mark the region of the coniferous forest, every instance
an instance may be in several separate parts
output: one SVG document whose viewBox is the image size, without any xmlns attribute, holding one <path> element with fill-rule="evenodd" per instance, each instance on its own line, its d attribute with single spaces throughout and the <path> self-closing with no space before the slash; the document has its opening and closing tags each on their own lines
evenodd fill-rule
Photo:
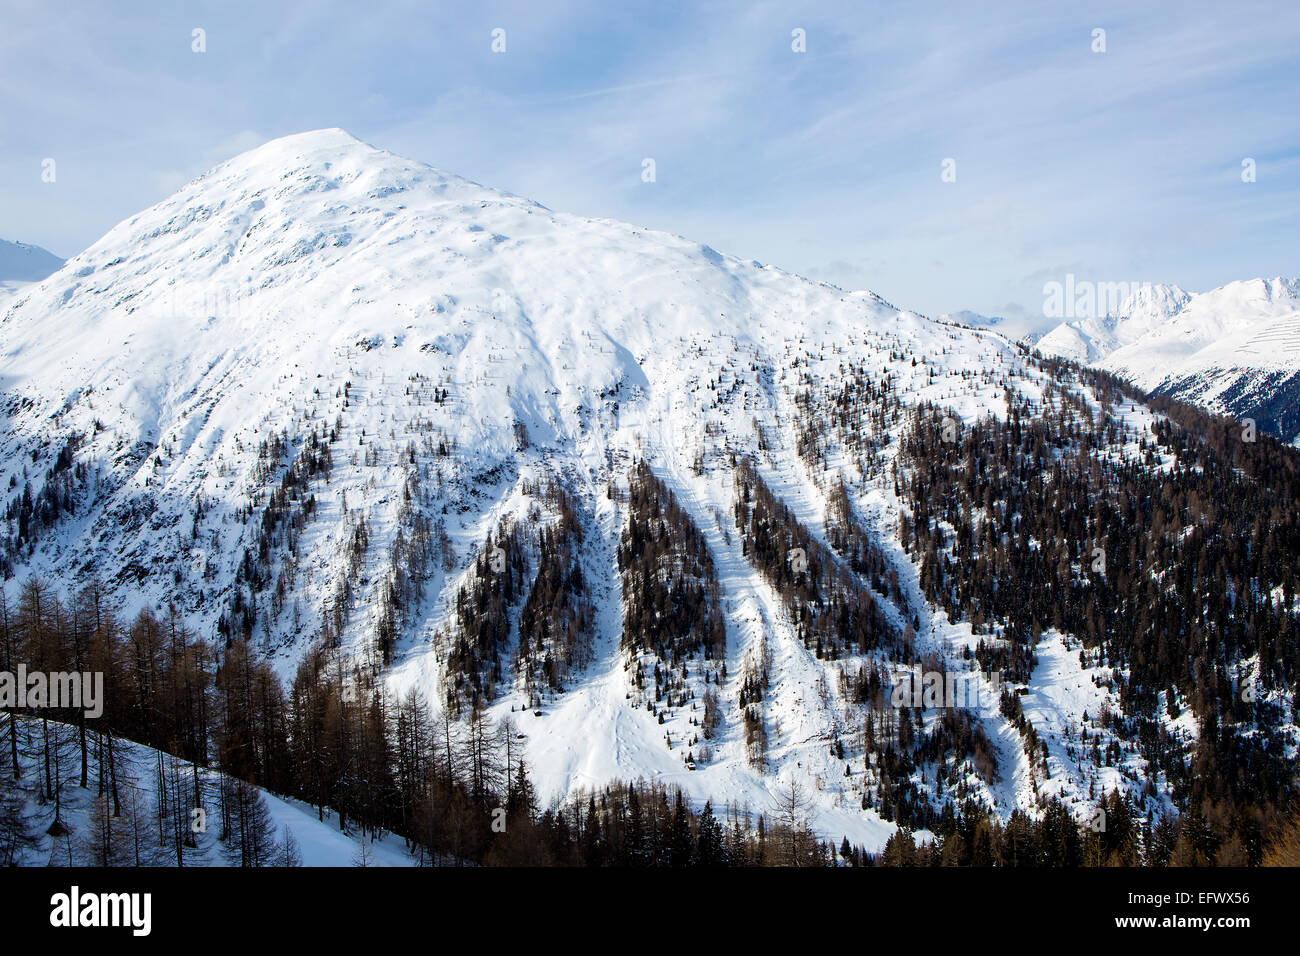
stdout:
<svg viewBox="0 0 1300 956">
<path fill-rule="evenodd" d="M 902 540 L 916 554 L 927 598 L 984 636 L 975 655 L 987 666 L 997 666 L 1012 682 L 1025 680 L 1035 661 L 1034 645 L 1049 626 L 1080 637 L 1082 659 L 1116 668 L 1124 714 L 1112 716 L 1111 726 L 1124 743 L 1086 757 L 1098 766 L 1119 760 L 1121 748 L 1141 754 L 1195 821 L 1214 819 L 1221 849 L 1232 858 L 1257 861 L 1260 836 L 1296 799 L 1295 767 L 1285 739 L 1275 730 L 1289 717 L 1277 691 L 1296 692 L 1300 641 L 1293 608 L 1300 570 L 1300 457 L 1271 439 L 1243 440 L 1243 426 L 1165 398 L 1146 396 L 1101 373 L 1051 366 L 1062 382 L 1075 373 L 1100 397 L 1094 408 L 1066 389 L 1048 389 L 1037 406 L 1014 400 L 1005 421 L 987 419 L 953 433 L 938 410 L 918 409 L 904 443 L 897 485 L 912 509 L 900 528 Z M 1161 415 L 1146 432 L 1129 435 L 1128 457 L 1113 454 L 1126 436 L 1124 414 L 1141 400 Z M 1162 717 L 1176 718 L 1186 710 L 1193 714 L 1199 731 L 1195 744 L 1187 748 L 1168 736 Z M 1004 713 L 1019 716 L 1015 697 L 1004 695 Z M 1203 858 L 1214 860 L 1211 840 L 1197 843 Z"/>
</svg>

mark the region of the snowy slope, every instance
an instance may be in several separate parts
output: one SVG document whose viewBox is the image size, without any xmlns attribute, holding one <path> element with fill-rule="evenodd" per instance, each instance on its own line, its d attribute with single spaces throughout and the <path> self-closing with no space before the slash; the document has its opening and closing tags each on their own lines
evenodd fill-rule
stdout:
<svg viewBox="0 0 1300 956">
<path fill-rule="evenodd" d="M 1261 430 L 1292 440 L 1300 434 L 1300 299 L 1300 280 L 1277 278 L 1240 281 L 1194 296 L 1172 286 L 1145 286 L 1133 293 L 1115 315 L 1064 322 L 1035 344 L 1038 352 L 1102 368 L 1128 379 L 1148 391 L 1172 395 L 1222 413 L 1256 418 Z"/>
<path fill-rule="evenodd" d="M 19 296 L 30 283 L 14 281 L 0 281 L 0 315 L 4 312 L 12 301 Z"/>
<path fill-rule="evenodd" d="M 743 552 L 732 520 L 732 453 L 755 455 L 762 476 L 818 539 L 823 539 L 830 477 L 843 474 L 853 511 L 894 563 L 906 601 L 881 600 L 897 628 L 914 617 L 923 647 L 958 666 L 972 633 L 924 604 L 915 568 L 896 540 L 900 508 L 887 473 L 905 422 L 890 420 L 872 437 L 883 465 L 867 470 L 853 452 L 828 443 L 826 472 L 796 454 L 799 391 L 840 388 L 850 365 L 890 382 L 906 406 L 929 400 L 965 419 L 1005 413 L 1007 388 L 1038 397 L 1046 375 L 999 333 L 925 319 L 864 292 L 846 293 L 685 239 L 612 221 L 575 218 L 364 145 L 338 129 L 282 138 L 222 164 L 113 230 L 50 277 L 25 289 L 0 322 L 0 487 L 10 499 L 55 487 L 69 505 L 5 560 L 15 581 L 38 572 L 69 588 L 98 577 L 126 611 L 174 600 L 204 633 L 244 628 L 285 676 L 330 620 L 342 619 L 341 644 L 356 656 L 374 656 L 382 593 L 401 571 L 396 554 L 422 517 L 434 528 L 442 559 L 426 572 L 401 617 L 389 683 L 444 701 L 453 600 L 490 532 L 518 527 L 534 561 L 538 529 L 555 517 L 530 488 L 557 480 L 573 494 L 587 541 L 582 558 L 599 626 L 587 666 L 539 707 L 507 680 L 492 715 L 515 726 L 541 794 L 552 802 L 615 778 L 648 777 L 679 784 L 695 798 L 766 813 L 780 781 L 796 777 L 815 795 L 817 830 L 879 847 L 895 827 L 860 805 L 873 780 L 862 756 L 837 757 L 835 742 L 856 739 L 861 717 L 839 689 L 838 664 L 815 657 L 797 638 L 778 597 Z M 644 457 L 690 515 L 712 551 L 728 613 L 723 725 L 709 760 L 688 766 L 695 707 L 666 708 L 664 723 L 636 701 L 620 639 L 621 595 L 614 555 L 627 507 L 619 494 L 634 460 Z M 993 701 L 978 714 L 999 752 L 1000 780 L 989 783 L 958 767 L 971 791 L 1002 812 L 1036 806 L 1035 785 L 1019 741 Z M 741 672 L 766 649 L 773 660 L 765 767 L 748 761 L 738 697 Z M 313 510 L 287 534 L 271 508 L 285 475 L 323 442 L 332 449 L 329 476 L 309 479 Z M 1046 667 L 1030 689 L 1054 702 L 1053 725 L 1064 736 L 1096 695 L 1050 690 L 1081 675 Z M 1090 782 L 1063 775 L 1055 787 L 1078 801 Z M 345 554 L 363 521 L 365 545 L 352 562 Z M 927 793 L 938 785 L 933 766 L 917 774 Z M 251 564 L 265 569 L 262 584 L 250 584 Z"/>
<path fill-rule="evenodd" d="M 80 788 L 76 727 L 22 717 L 19 722 L 20 760 L 25 772 L 17 783 L 6 777 L 4 796 L 21 800 L 29 834 L 36 844 L 21 849 L 15 865 L 38 866 L 94 865 L 92 826 L 100 765 L 93 747 L 87 789 Z M 133 862 L 137 835 L 132 823 L 137 821 L 142 865 L 177 866 L 174 845 L 159 844 L 156 834 L 172 830 L 172 820 L 158 821 L 160 765 L 167 776 L 175 772 L 185 783 L 186 806 L 181 810 L 189 830 L 194 774 L 193 766 L 148 747 L 118 739 L 114 755 L 121 813 L 112 823 L 129 862 Z M 340 830 L 336 813 L 319 814 L 313 807 L 257 789 L 267 808 L 277 844 L 290 834 L 303 866 L 352 866 L 361 864 L 389 867 L 417 865 L 400 838 L 387 833 L 366 843 L 366 853 L 360 853 L 360 836 Z M 184 866 L 231 866 L 219 837 L 220 774 L 200 768 L 197 780 L 206 817 L 203 832 L 193 833 L 194 846 L 182 849 Z M 48 732 L 62 763 L 61 806 L 42 796 L 41 778 L 43 734 Z M 57 813 L 63 831 L 50 834 Z"/>
</svg>

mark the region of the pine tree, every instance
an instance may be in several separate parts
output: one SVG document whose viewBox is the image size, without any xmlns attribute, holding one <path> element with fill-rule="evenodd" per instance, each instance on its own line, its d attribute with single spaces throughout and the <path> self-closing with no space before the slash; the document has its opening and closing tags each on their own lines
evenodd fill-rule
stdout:
<svg viewBox="0 0 1300 956">
<path fill-rule="evenodd" d="M 298 843 L 288 826 L 283 826 L 281 834 L 281 838 L 277 845 L 274 865 L 280 867 L 301 867 L 303 862 Z"/>
<path fill-rule="evenodd" d="M 627 804 L 627 817 L 624 829 L 624 854 L 626 865 L 635 867 L 646 866 L 650 864 L 645 828 L 640 801 L 636 788 L 632 787 L 628 789 Z"/>
<path fill-rule="evenodd" d="M 258 789 L 242 781 L 236 781 L 225 788 L 229 805 L 230 832 L 223 848 L 223 854 L 231 865 L 245 867 L 260 867 L 274 865 L 278 850 L 273 819 L 266 801 Z"/>
<path fill-rule="evenodd" d="M 677 790 L 670 839 L 669 863 L 674 867 L 685 867 L 693 864 L 693 841 L 689 818 L 681 791 Z"/>
<path fill-rule="evenodd" d="M 26 811 L 26 801 L 21 790 L 7 781 L 0 781 L 0 867 L 15 866 L 24 860 L 25 854 L 39 845 L 37 835 L 32 831 Z"/>
<path fill-rule="evenodd" d="M 698 833 L 696 853 L 696 861 L 700 867 L 716 867 L 727 863 L 723 831 L 712 810 L 711 801 L 706 801 L 698 822 Z"/>
<path fill-rule="evenodd" d="M 102 796 L 95 796 L 88 810 L 86 829 L 82 836 L 82 848 L 85 858 L 91 866 L 104 867 L 121 866 L 130 860 L 127 826 L 112 815 L 109 801 Z"/>
</svg>

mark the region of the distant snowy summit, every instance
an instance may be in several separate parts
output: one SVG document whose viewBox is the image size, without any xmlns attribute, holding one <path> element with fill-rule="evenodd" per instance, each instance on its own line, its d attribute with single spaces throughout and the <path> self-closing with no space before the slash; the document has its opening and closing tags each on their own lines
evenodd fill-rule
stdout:
<svg viewBox="0 0 1300 956">
<path fill-rule="evenodd" d="M 1255 420 L 1259 429 L 1288 441 L 1300 439 L 1300 279 L 1279 278 L 1236 281 L 1205 293 L 1189 293 L 1173 285 L 1142 285 L 1132 290 L 1118 307 L 1103 314 L 1069 318 L 1038 340 L 1034 347 L 1041 355 L 1063 358 L 1113 372 L 1147 390 L 1199 404 L 1217 412 Z"/>
<path fill-rule="evenodd" d="M 939 321 L 948 322 L 972 328 L 997 328 L 1005 323 L 1005 319 L 1000 316 L 988 316 L 969 310 L 959 310 L 959 311 L 938 316 Z"/>
<path fill-rule="evenodd" d="M 13 242 L 0 239 L 0 316 L 24 288 L 49 276 L 61 268 L 65 261 L 40 247 L 20 242 Z"/>
<path fill-rule="evenodd" d="M 1041 322 L 1030 315 L 1000 316 L 986 315 L 969 310 L 960 310 L 955 312 L 942 314 L 937 317 L 939 321 L 973 329 L 992 330 L 1012 340 L 1031 347 L 1042 335 Z"/>
<path fill-rule="evenodd" d="M 1068 359 L 1085 364 L 1095 363 L 1120 348 L 1127 346 L 1165 323 L 1184 308 L 1192 297 L 1178 286 L 1154 284 L 1134 285 L 1115 283 L 1110 285 L 1122 291 L 1110 292 L 1107 284 L 1081 282 L 1076 285 L 1071 275 L 1061 286 L 1057 300 L 1044 303 L 1046 313 L 1066 316 L 1066 320 L 1042 336 L 1036 344 L 1041 354 Z"/>
<path fill-rule="evenodd" d="M 44 249 L 38 246 L 0 239 L 0 283 L 22 283 L 39 281 L 51 275 L 64 264 L 64 260 Z"/>
</svg>

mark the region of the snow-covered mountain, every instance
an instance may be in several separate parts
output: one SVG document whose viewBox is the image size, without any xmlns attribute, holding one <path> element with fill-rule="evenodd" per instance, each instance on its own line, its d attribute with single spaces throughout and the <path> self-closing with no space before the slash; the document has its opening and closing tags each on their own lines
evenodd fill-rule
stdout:
<svg viewBox="0 0 1300 956">
<path fill-rule="evenodd" d="M 1202 294 L 1190 294 L 1174 286 L 1150 285 L 1134 289 L 1117 312 L 1100 317 L 1064 321 L 1034 345 L 1039 353 L 1093 365 L 1124 377 L 1148 391 L 1165 394 L 1240 418 L 1254 418 L 1260 430 L 1290 441 L 1300 437 L 1300 280 L 1278 278 L 1238 281 Z"/>
<path fill-rule="evenodd" d="M 494 717 L 512 721 L 544 798 L 553 801 L 614 778 L 654 778 L 762 812 L 781 780 L 800 779 L 813 795 L 818 830 L 877 847 L 894 828 L 872 806 L 881 771 L 859 746 L 864 716 L 844 668 L 941 662 L 979 690 L 971 707 L 998 771 L 981 773 L 968 756 L 918 770 L 914 787 L 936 798 L 953 788 L 1006 814 L 1056 794 L 1082 814 L 1090 793 L 1140 790 L 1144 758 L 1133 748 L 1084 764 L 1072 740 L 1110 741 L 1105 715 L 1120 711 L 1112 667 L 1082 653 L 1077 638 L 1047 629 L 1017 699 L 1037 734 L 1030 749 L 971 654 L 995 637 L 930 605 L 900 529 L 899 442 L 928 402 L 960 424 L 1006 414 L 1014 398 L 1052 407 L 1063 388 L 1086 409 L 1097 402 L 1083 383 L 1060 384 L 999 333 L 940 322 L 661 232 L 564 214 L 365 145 L 338 129 L 279 139 L 222 164 L 113 230 L 18 298 L 0 321 L 0 486 L 11 499 L 2 571 L 13 583 L 34 572 L 68 588 L 99 579 L 124 611 L 175 602 L 195 629 L 215 637 L 246 635 L 289 678 L 312 643 L 323 638 L 385 669 L 393 690 L 421 689 L 438 706 L 467 691 L 468 594 L 490 574 L 520 567 L 523 592 L 503 591 L 505 635 L 492 649 L 487 703 Z M 635 464 L 644 459 L 704 542 L 724 621 L 723 671 L 699 657 L 665 661 L 624 641 L 624 562 Z M 756 486 L 738 464 L 746 459 L 808 537 L 798 555 L 834 565 L 861 607 L 874 607 L 903 652 L 827 653 L 800 636 L 785 593 L 764 574 L 733 516 Z M 580 651 L 562 677 L 544 685 L 519 662 L 526 593 L 571 521 L 581 530 L 578 564 Z M 1116 423 L 1114 455 L 1133 457 L 1157 416 L 1135 404 Z M 874 548 L 873 571 L 844 557 L 844 537 L 860 534 Z M 1196 727 L 1170 704 L 1169 739 L 1192 740 Z M 829 424 L 851 397 L 867 409 L 850 429 Z M 702 700 L 717 692 L 712 736 L 702 733 Z M 663 669 L 677 682 L 666 698 L 645 685 Z M 1159 785 L 1143 798 L 1163 807 L 1169 798 Z M 756 760 L 753 722 L 763 725 L 763 753 Z M 750 682 L 763 674 L 762 715 Z"/>
</svg>

